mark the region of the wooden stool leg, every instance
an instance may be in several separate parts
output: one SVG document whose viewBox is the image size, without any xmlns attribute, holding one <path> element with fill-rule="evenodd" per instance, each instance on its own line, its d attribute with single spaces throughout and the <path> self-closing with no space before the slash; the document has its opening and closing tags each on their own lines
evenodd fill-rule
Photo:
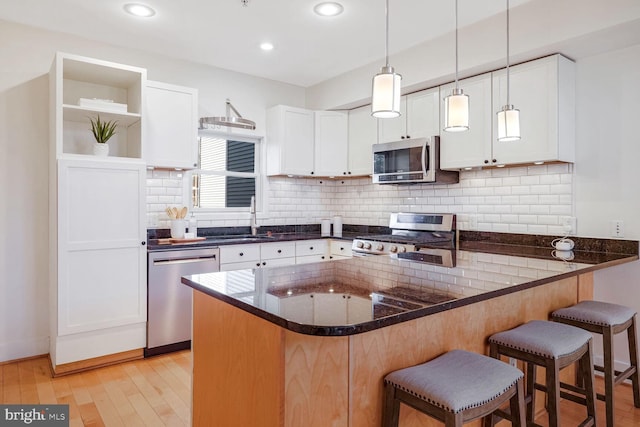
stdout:
<svg viewBox="0 0 640 427">
<path fill-rule="evenodd" d="M 546 364 L 546 373 L 547 401 L 547 406 L 549 422 L 549 427 L 559 427 L 560 413 L 559 409 L 560 395 L 559 372 L 559 367 L 555 360 L 549 360 Z"/>
<path fill-rule="evenodd" d="M 533 423 L 535 415 L 535 401 L 536 391 L 534 386 L 536 378 L 536 366 L 532 363 L 527 362 L 526 385 L 526 395 L 529 399 L 526 408 L 526 416 L 529 423 Z"/>
<path fill-rule="evenodd" d="M 613 397 L 615 377 L 615 373 L 613 347 L 613 332 L 611 327 L 604 327 L 603 332 L 604 372 L 605 394 L 604 392 L 606 411 L 606 426 L 610 427 L 614 427 L 614 401 Z"/>
<path fill-rule="evenodd" d="M 383 418 L 382 427 L 398 427 L 399 419 L 400 402 L 395 398 L 395 387 L 389 384 L 385 383 L 384 388 L 384 395 Z"/>
<path fill-rule="evenodd" d="M 463 425 L 463 421 L 462 412 L 455 414 L 447 412 L 445 415 L 445 427 L 462 427 Z"/>
<path fill-rule="evenodd" d="M 523 378 L 516 383 L 517 391 L 515 395 L 510 399 L 510 407 L 512 419 L 512 426 L 517 427 L 526 427 L 527 425 L 525 417 L 525 406 Z"/>
<path fill-rule="evenodd" d="M 579 368 L 583 375 L 582 382 L 585 392 L 586 405 L 587 409 L 587 414 L 590 419 L 593 420 L 593 425 L 595 425 L 596 419 L 595 409 L 596 395 L 594 381 L 594 375 L 592 342 L 590 340 L 588 351 L 583 355 L 578 364 Z"/>
<path fill-rule="evenodd" d="M 631 325 L 627 330 L 629 349 L 630 360 L 631 366 L 635 367 L 635 371 L 630 378 L 632 382 L 633 391 L 634 405 L 636 408 L 640 408 L 640 376 L 638 364 L 638 351 L 636 335 L 636 316 L 634 315 Z"/>
</svg>

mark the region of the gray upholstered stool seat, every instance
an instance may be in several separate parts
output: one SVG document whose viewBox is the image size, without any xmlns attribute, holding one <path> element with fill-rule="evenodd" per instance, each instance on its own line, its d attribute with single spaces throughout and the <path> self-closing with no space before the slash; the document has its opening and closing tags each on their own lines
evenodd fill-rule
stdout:
<svg viewBox="0 0 640 427">
<path fill-rule="evenodd" d="M 559 403 L 561 396 L 578 403 L 584 404 L 587 409 L 587 417 L 581 426 L 595 425 L 595 396 L 593 372 L 592 345 L 591 334 L 579 328 L 559 323 L 535 320 L 507 331 L 497 333 L 489 338 L 491 356 L 499 359 L 501 355 L 525 361 L 527 368 L 527 416 L 529 425 L 533 425 L 535 410 L 535 389 L 547 392 L 548 401 L 549 427 L 560 426 Z M 561 383 L 558 376 L 559 370 L 579 361 L 583 387 Z M 546 380 L 544 385 L 536 383 L 536 366 L 545 367 Z M 575 394 L 570 394 L 563 390 L 570 390 Z M 582 396 L 575 396 L 576 392 Z M 493 419 L 489 425 L 493 425 Z"/>
<path fill-rule="evenodd" d="M 557 310 L 551 314 L 552 320 L 581 328 L 592 333 L 602 334 L 603 338 L 604 366 L 595 366 L 595 369 L 604 372 L 605 394 L 597 394 L 598 398 L 605 401 L 607 426 L 611 427 L 615 425 L 614 406 L 614 386 L 628 379 L 632 382 L 634 401 L 634 406 L 640 409 L 640 381 L 638 369 L 638 351 L 636 337 L 636 311 L 626 306 L 596 301 L 583 301 L 573 306 Z M 614 335 L 627 331 L 630 365 L 624 372 L 615 371 L 613 349 L 614 351 L 613 339 Z"/>
<path fill-rule="evenodd" d="M 482 355 L 461 350 L 453 350 L 429 362 L 392 372 L 385 377 L 385 405 L 383 417 L 383 427 L 398 426 L 400 402 L 405 403 L 443 422 L 448 426 L 459 426 L 465 422 L 485 416 L 491 413 L 507 400 L 511 400 L 511 409 L 517 419 L 524 422 L 524 408 L 523 373 L 518 369 L 500 361 Z"/>
</svg>

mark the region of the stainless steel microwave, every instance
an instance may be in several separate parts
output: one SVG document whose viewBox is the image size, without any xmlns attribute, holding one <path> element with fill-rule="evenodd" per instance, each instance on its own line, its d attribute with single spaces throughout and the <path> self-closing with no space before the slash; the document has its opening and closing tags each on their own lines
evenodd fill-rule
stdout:
<svg viewBox="0 0 640 427">
<path fill-rule="evenodd" d="M 415 138 L 373 145 L 373 183 L 384 184 L 427 183 L 459 183 L 459 171 L 445 171 L 440 169 L 440 153 L 439 146 L 440 142 L 438 136 L 433 136 L 429 138 Z"/>
</svg>

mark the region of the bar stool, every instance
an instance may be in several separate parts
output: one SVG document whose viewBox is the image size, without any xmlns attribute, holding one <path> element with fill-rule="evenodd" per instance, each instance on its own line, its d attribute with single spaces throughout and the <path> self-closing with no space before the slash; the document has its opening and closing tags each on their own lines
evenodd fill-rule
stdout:
<svg viewBox="0 0 640 427">
<path fill-rule="evenodd" d="M 579 327 L 593 333 L 601 334 L 603 336 L 604 366 L 597 365 L 593 368 L 604 373 L 605 395 L 597 394 L 598 399 L 605 401 L 606 411 L 606 426 L 614 427 L 614 386 L 627 379 L 631 379 L 633 391 L 634 406 L 640 409 L 640 385 L 638 369 L 638 352 L 636 340 L 636 313 L 633 309 L 620 305 L 595 301 L 583 301 L 571 307 L 560 309 L 552 313 L 551 317 L 554 321 Z M 623 372 L 617 371 L 614 366 L 613 336 L 626 330 L 627 332 L 630 361 L 630 367 Z"/>
<path fill-rule="evenodd" d="M 400 403 L 404 403 L 423 413 L 444 423 L 448 427 L 460 427 L 465 423 L 486 416 L 497 409 L 505 402 L 510 401 L 511 412 L 515 420 L 512 425 L 525 427 L 523 374 L 519 369 L 486 356 L 461 350 L 453 350 L 425 363 L 396 371 L 387 375 L 384 380 L 385 388 L 385 400 L 383 410 L 383 427 L 398 427 Z"/>
<path fill-rule="evenodd" d="M 559 407 L 560 397 L 585 405 L 587 409 L 587 417 L 581 426 L 594 426 L 596 421 L 595 414 L 595 396 L 592 351 L 592 336 L 587 331 L 571 326 L 553 322 L 534 320 L 510 330 L 495 334 L 489 338 L 490 346 L 490 355 L 497 359 L 502 355 L 527 362 L 526 385 L 527 417 L 528 425 L 534 425 L 535 409 L 535 389 L 546 392 L 549 427 L 557 427 L 561 424 Z M 578 387 L 560 382 L 558 371 L 579 361 L 583 387 Z M 536 366 L 545 367 L 545 385 L 536 383 Z M 489 425 L 493 426 L 493 416 Z M 567 389 L 575 394 L 568 393 Z"/>
</svg>

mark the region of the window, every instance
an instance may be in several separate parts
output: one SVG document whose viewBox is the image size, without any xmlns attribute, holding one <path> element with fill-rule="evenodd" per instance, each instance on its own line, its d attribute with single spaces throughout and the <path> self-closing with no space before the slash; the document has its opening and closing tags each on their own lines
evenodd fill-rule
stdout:
<svg viewBox="0 0 640 427">
<path fill-rule="evenodd" d="M 200 169 L 194 172 L 192 186 L 192 201 L 194 209 L 213 210 L 232 208 L 246 208 L 250 206 L 250 197 L 256 195 L 259 172 L 259 161 L 257 145 L 258 141 L 244 138 L 236 138 L 232 139 L 222 136 L 208 136 L 200 135 L 199 140 L 199 159 Z"/>
</svg>

